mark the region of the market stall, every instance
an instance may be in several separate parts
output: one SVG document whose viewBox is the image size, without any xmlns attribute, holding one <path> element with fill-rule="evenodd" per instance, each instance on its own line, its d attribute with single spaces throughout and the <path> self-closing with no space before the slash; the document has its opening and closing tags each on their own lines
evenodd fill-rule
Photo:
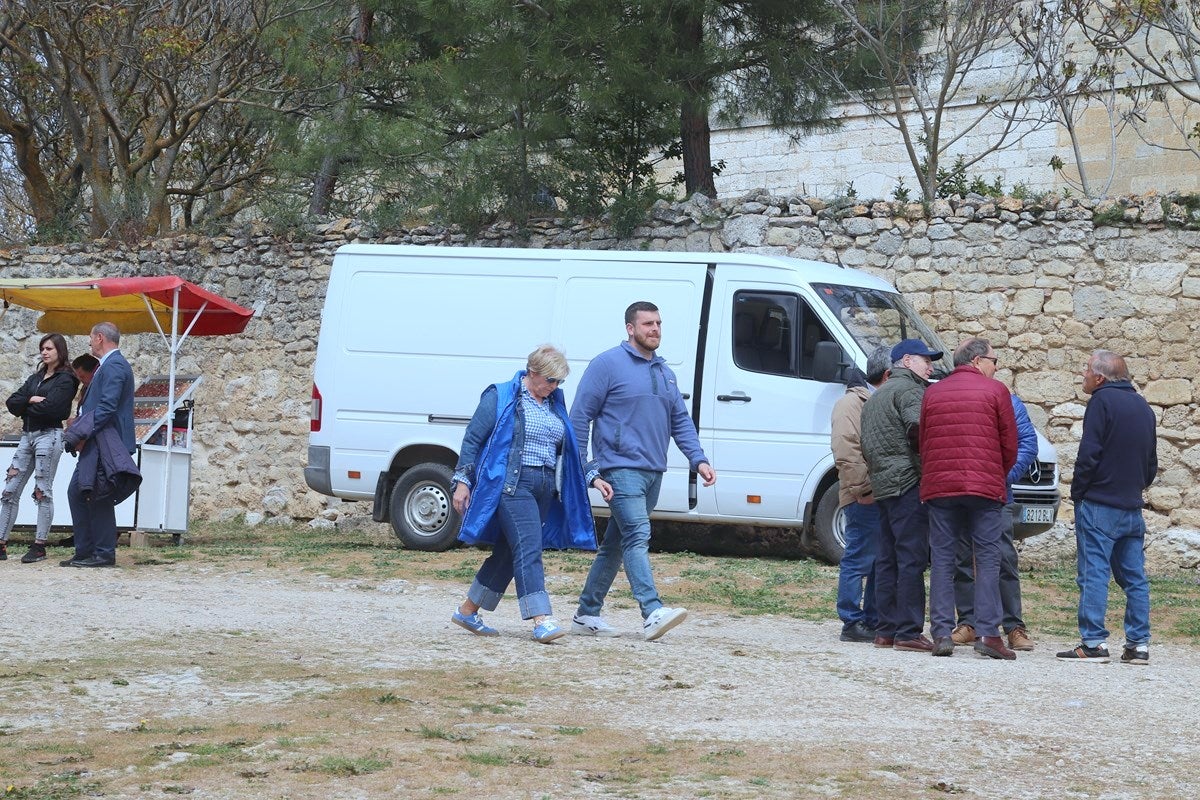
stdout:
<svg viewBox="0 0 1200 800">
<path fill-rule="evenodd" d="M 0 279 L 0 297 L 3 301 L 2 319 L 11 304 L 41 312 L 37 325 L 39 331 L 85 336 L 97 322 L 112 321 L 124 335 L 156 332 L 167 347 L 167 373 L 142 379 L 135 392 L 135 435 L 138 447 L 135 457 L 144 478 L 139 491 L 117 507 L 118 528 L 181 534 L 187 530 L 196 388 L 202 383 L 202 375 L 177 375 L 177 355 L 190 336 L 216 336 L 242 333 L 254 312 L 176 276 L 80 279 Z M 74 464 L 65 456 L 54 478 L 54 496 L 63 500 L 55 503 L 54 527 L 70 527 L 70 514 L 65 498 Z M 19 435 L 0 438 L 0 466 L 9 463 Z M 22 502 L 16 524 L 32 526 L 36 519 L 36 505 Z"/>
</svg>

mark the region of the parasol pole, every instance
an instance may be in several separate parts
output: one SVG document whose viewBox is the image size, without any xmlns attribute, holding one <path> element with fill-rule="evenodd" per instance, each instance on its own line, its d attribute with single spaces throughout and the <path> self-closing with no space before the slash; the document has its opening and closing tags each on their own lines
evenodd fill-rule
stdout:
<svg viewBox="0 0 1200 800">
<path fill-rule="evenodd" d="M 176 287 L 173 291 L 172 299 L 171 334 L 169 340 L 163 329 L 147 295 L 141 295 L 153 322 L 162 339 L 167 342 L 169 354 L 168 379 L 168 411 L 165 428 L 166 457 L 163 472 L 163 481 L 161 501 L 159 531 L 164 530 L 167 516 L 173 446 L 173 424 L 176 407 L 175 389 L 178 352 L 209 304 L 207 300 L 196 311 L 184 332 L 180 335 L 178 328 L 179 299 L 181 287 Z"/>
</svg>

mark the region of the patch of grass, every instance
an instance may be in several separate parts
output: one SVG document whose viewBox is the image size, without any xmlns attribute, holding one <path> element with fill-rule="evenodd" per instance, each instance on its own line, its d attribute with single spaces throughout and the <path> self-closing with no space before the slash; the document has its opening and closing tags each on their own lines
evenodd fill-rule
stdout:
<svg viewBox="0 0 1200 800">
<path fill-rule="evenodd" d="M 437 739 L 455 742 L 461 742 L 470 741 L 474 738 L 467 734 L 463 734 L 447 730 L 440 727 L 433 727 L 425 725 L 421 725 L 418 732 L 421 737 L 427 739 Z"/>
<path fill-rule="evenodd" d="M 101 794 L 99 784 L 89 781 L 84 781 L 79 775 L 72 773 L 63 773 L 46 777 L 27 787 L 15 786 L 6 786 L 3 797 L 15 800 L 69 800 L 76 798 Z"/>
<path fill-rule="evenodd" d="M 337 756 L 328 756 L 322 759 L 312 766 L 310 770 L 341 777 L 365 775 L 381 771 L 390 767 L 392 762 L 380 758 L 376 755 L 369 755 L 364 757 L 352 758 Z"/>
<path fill-rule="evenodd" d="M 471 763 L 486 766 L 530 766 L 540 768 L 549 767 L 554 759 L 548 755 L 534 752 L 523 747 L 509 747 L 505 749 L 463 753 L 463 758 Z"/>
<path fill-rule="evenodd" d="M 577 736 L 584 733 L 585 729 L 581 727 L 573 727 L 559 726 L 555 729 L 558 734 L 573 736 Z"/>
<path fill-rule="evenodd" d="M 402 704 L 410 704 L 413 702 L 411 699 L 388 692 L 376 698 L 376 702 L 383 705 Z"/>
<path fill-rule="evenodd" d="M 470 711 L 476 713 L 485 711 L 494 714 L 503 714 L 524 706 L 523 702 L 510 699 L 503 699 L 496 703 L 469 703 L 464 707 Z"/>
</svg>

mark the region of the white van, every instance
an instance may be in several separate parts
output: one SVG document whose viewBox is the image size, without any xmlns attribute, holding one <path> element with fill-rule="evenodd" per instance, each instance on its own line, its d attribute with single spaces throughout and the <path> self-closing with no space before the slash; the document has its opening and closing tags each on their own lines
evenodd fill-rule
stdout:
<svg viewBox="0 0 1200 800">
<path fill-rule="evenodd" d="M 390 522 L 405 547 L 441 551 L 454 543 L 459 521 L 451 505 L 449 483 L 466 425 L 486 385 L 509 379 L 538 344 L 552 343 L 564 350 L 573 368 L 564 388 L 567 398 L 592 357 L 625 339 L 624 310 L 634 300 L 655 302 L 664 322 L 660 353 L 676 373 L 703 446 L 720 477 L 714 488 L 700 488 L 683 455 L 672 446 L 655 519 L 792 528 L 829 562 L 840 561 L 843 542 L 837 503 L 837 474 L 830 448 L 830 409 L 844 391 L 844 371 L 851 363 L 865 368 L 866 354 L 878 345 L 916 337 L 944 350 L 938 338 L 891 285 L 866 273 L 817 262 L 742 253 L 682 253 L 346 245 L 335 254 L 323 312 L 312 394 L 312 416 L 306 482 L 313 490 L 343 499 L 374 499 L 374 519 Z M 1018 537 L 1050 528 L 1059 504 L 1056 457 L 1050 444 L 1041 438 L 1039 458 L 1025 485 L 1016 487 L 1024 519 Z M 604 516 L 608 509 L 592 489 L 593 510 Z"/>
</svg>

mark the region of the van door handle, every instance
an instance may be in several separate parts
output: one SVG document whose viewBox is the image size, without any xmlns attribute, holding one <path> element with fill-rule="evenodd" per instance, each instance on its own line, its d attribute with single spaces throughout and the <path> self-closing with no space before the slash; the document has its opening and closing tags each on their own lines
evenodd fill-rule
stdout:
<svg viewBox="0 0 1200 800">
<path fill-rule="evenodd" d="M 717 395 L 717 400 L 727 402 L 735 401 L 740 402 L 751 402 L 751 397 L 741 392 L 735 392 L 734 394 L 726 395 Z"/>
</svg>

